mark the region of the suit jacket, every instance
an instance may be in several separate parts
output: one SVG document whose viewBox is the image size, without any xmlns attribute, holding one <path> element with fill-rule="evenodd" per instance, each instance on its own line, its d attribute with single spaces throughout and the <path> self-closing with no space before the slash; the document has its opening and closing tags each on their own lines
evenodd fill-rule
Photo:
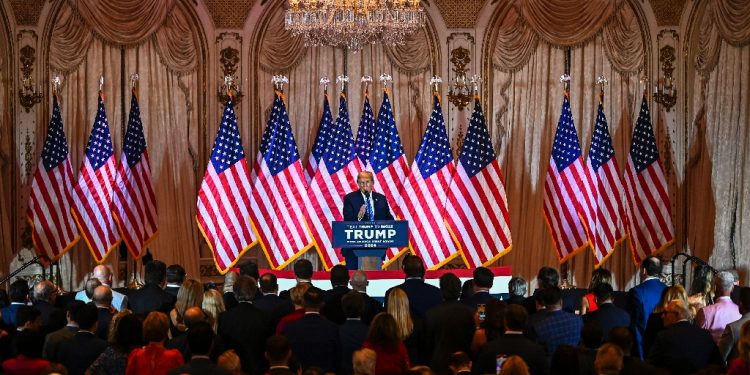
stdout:
<svg viewBox="0 0 750 375">
<path fill-rule="evenodd" d="M 352 356 L 355 351 L 359 350 L 367 337 L 369 329 L 369 327 L 360 320 L 355 320 L 346 320 L 339 328 L 339 334 L 341 345 L 341 369 L 346 374 L 353 374 L 353 369 Z"/>
<path fill-rule="evenodd" d="M 451 354 L 458 351 L 469 353 L 475 328 L 473 313 L 470 307 L 461 302 L 455 301 L 447 301 L 427 311 L 426 320 L 427 341 L 430 345 L 431 367 L 438 374 L 450 374 L 451 372 L 448 366 L 448 360 Z"/>
<path fill-rule="evenodd" d="M 630 290 L 628 296 L 628 312 L 631 318 L 631 331 L 634 335 L 634 347 L 635 351 L 642 359 L 645 355 L 642 346 L 643 335 L 646 329 L 649 317 L 660 300 L 663 292 L 666 288 L 666 285 L 656 278 L 652 278 L 645 281 Z"/>
<path fill-rule="evenodd" d="M 112 289 L 112 305 L 116 310 L 121 311 L 128 307 L 128 297 L 124 294 L 116 290 Z M 83 301 L 85 303 L 91 302 L 91 299 L 86 295 L 85 290 L 80 290 L 75 295 L 75 300 Z"/>
<path fill-rule="evenodd" d="M 362 315 L 362 320 L 365 324 L 369 325 L 374 317 L 376 315 L 384 310 L 383 305 L 381 302 L 363 292 L 360 292 L 363 296 L 365 300 L 364 303 L 364 309 Z"/>
<path fill-rule="evenodd" d="M 420 317 L 424 318 L 429 309 L 442 303 L 442 295 L 439 289 L 432 285 L 425 283 L 424 279 L 416 278 L 412 278 L 395 287 L 401 288 L 407 295 L 409 300 L 411 312 Z M 385 299 L 387 309 L 387 301 L 389 293 L 394 288 L 390 288 L 386 293 Z"/>
<path fill-rule="evenodd" d="M 343 311 L 341 301 L 342 297 L 351 290 L 346 285 L 340 285 L 332 288 L 332 289 L 325 291 L 324 298 L 325 303 L 320 313 L 330 321 L 331 321 L 337 324 L 342 324 L 346 321 L 346 317 Z"/>
<path fill-rule="evenodd" d="M 658 334 L 655 341 L 648 354 L 648 362 L 655 366 L 669 371 L 673 374 L 692 374 L 712 364 L 723 367 L 724 362 L 710 333 L 706 330 L 695 326 L 686 321 L 681 321 L 666 328 Z"/>
<path fill-rule="evenodd" d="M 140 289 L 131 293 L 129 300 L 130 309 L 135 313 L 145 317 L 149 312 L 158 311 L 168 314 L 175 304 L 176 298 L 172 295 L 166 292 L 157 284 L 147 284 Z"/>
<path fill-rule="evenodd" d="M 253 375 L 261 375 L 267 366 L 263 353 L 265 348 L 266 340 L 271 335 L 270 316 L 250 303 L 242 302 L 237 306 L 219 315 L 218 322 L 218 333 L 222 338 L 227 349 L 234 349 L 241 360 L 243 371 Z"/>
<path fill-rule="evenodd" d="M 288 367 L 275 367 L 277 368 L 272 368 L 268 370 L 268 375 L 297 375 L 297 373 L 296 372 L 292 372 Z"/>
<path fill-rule="evenodd" d="M 302 367 L 307 368 L 311 366 L 317 366 L 322 368 L 326 372 L 337 372 L 339 367 L 341 355 L 341 346 L 339 334 L 339 327 L 334 323 L 326 320 L 319 314 L 305 314 L 302 318 L 290 324 L 284 329 L 283 333 L 287 338 L 292 351 Z"/>
<path fill-rule="evenodd" d="M 10 327 L 15 328 L 16 326 L 16 314 L 19 308 L 26 304 L 13 302 L 8 306 L 2 309 L 0 313 L 2 316 L 2 321 Z"/>
<path fill-rule="evenodd" d="M 562 344 L 570 345 L 575 347 L 579 344 L 581 331 L 583 323 L 580 317 L 568 312 L 561 310 L 555 311 L 548 311 L 544 313 L 544 318 L 535 323 L 530 327 L 533 331 L 533 336 L 536 337 L 536 341 L 544 346 L 548 354 L 552 355 L 558 346 Z"/>
<path fill-rule="evenodd" d="M 719 297 L 714 304 L 703 307 L 698 313 L 695 320 L 696 325 L 708 330 L 712 335 L 715 341 L 718 345 L 723 332 L 727 325 L 741 318 L 742 316 L 739 311 L 739 307 L 728 297 Z"/>
<path fill-rule="evenodd" d="M 176 298 L 180 288 L 180 286 L 175 286 L 167 285 L 166 287 L 165 285 L 164 291 L 172 295 Z"/>
<path fill-rule="evenodd" d="M 45 359 L 51 360 L 55 362 L 59 362 L 59 356 L 60 344 L 66 340 L 72 338 L 79 329 L 77 326 L 67 326 L 49 334 L 45 337 L 42 356 Z"/>
<path fill-rule="evenodd" d="M 38 301 L 33 304 L 33 307 L 41 312 L 41 327 L 40 332 L 43 334 L 48 334 L 66 326 L 67 324 L 67 319 L 66 314 L 63 310 L 58 308 L 47 302 L 42 301 Z"/>
<path fill-rule="evenodd" d="M 97 337 L 107 341 L 107 336 L 109 331 L 109 327 L 113 317 L 113 314 L 109 308 L 103 307 L 97 307 L 98 315 L 98 323 L 96 333 Z"/>
<path fill-rule="evenodd" d="M 612 303 L 606 303 L 599 305 L 599 308 L 595 311 L 584 315 L 583 318 L 584 323 L 590 321 L 596 321 L 601 327 L 603 331 L 603 340 L 607 342 L 608 335 L 612 328 L 619 327 L 630 327 L 630 316 L 626 311 L 616 306 Z"/>
<path fill-rule="evenodd" d="M 358 221 L 358 213 L 365 201 L 361 193 L 359 190 L 352 192 L 345 195 L 343 205 L 343 217 L 345 221 Z M 384 195 L 373 191 L 371 194 L 371 198 L 373 202 L 374 210 L 374 220 L 392 220 L 394 219 L 390 211 L 387 199 Z M 371 218 L 363 217 L 362 221 L 369 221 Z"/>
<path fill-rule="evenodd" d="M 88 368 L 107 347 L 107 342 L 95 336 L 93 333 L 84 331 L 77 331 L 73 337 L 61 343 L 59 352 L 60 362 L 67 368 L 69 375 L 83 375 Z"/>
<path fill-rule="evenodd" d="M 280 298 L 278 295 L 272 294 L 268 294 L 253 302 L 253 305 L 259 309 L 267 313 L 271 318 L 271 324 L 275 327 L 284 316 L 294 311 L 294 306 L 291 301 Z"/>
<path fill-rule="evenodd" d="M 493 299 L 489 292 L 480 291 L 461 301 L 461 302 L 470 307 L 471 307 L 472 311 L 476 311 L 477 305 L 480 304 L 486 304 L 489 300 Z"/>
<path fill-rule="evenodd" d="M 750 313 L 745 313 L 740 319 L 727 325 L 724 330 L 719 341 L 718 346 L 721 354 L 725 361 L 730 362 L 730 359 L 737 357 L 738 353 L 736 345 L 740 337 L 740 327 L 746 322 L 750 320 Z"/>
<path fill-rule="evenodd" d="M 229 375 L 230 373 L 226 370 L 220 367 L 207 358 L 199 357 L 191 360 L 184 365 L 173 369 L 168 372 L 169 375 L 191 374 L 192 375 Z"/>
<path fill-rule="evenodd" d="M 509 356 L 516 355 L 520 356 L 529 367 L 530 374 L 534 375 L 549 374 L 549 360 L 545 353 L 544 348 L 540 345 L 522 335 L 516 334 L 504 334 L 484 345 L 479 354 L 476 361 L 473 366 L 472 372 L 478 375 L 491 373 L 492 374 L 496 373 L 496 359 L 498 355 L 505 355 Z"/>
</svg>

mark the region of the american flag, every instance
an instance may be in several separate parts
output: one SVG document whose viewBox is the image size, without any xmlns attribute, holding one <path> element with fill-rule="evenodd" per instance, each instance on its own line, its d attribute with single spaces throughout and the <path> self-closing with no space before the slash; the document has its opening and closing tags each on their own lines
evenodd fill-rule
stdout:
<svg viewBox="0 0 750 375">
<path fill-rule="evenodd" d="M 583 162 L 579 140 L 574 125 L 567 92 L 564 97 L 563 104 L 554 141 L 545 184 L 544 207 L 544 215 L 561 263 L 589 245 L 586 229 L 584 222 L 590 217 L 592 196 L 591 187 L 591 181 Z"/>
<path fill-rule="evenodd" d="M 587 166 L 593 181 L 593 188 L 594 200 L 592 201 L 594 213 L 590 219 L 588 226 L 596 267 L 600 266 L 612 253 L 617 243 L 624 239 L 625 233 L 622 221 L 623 208 L 620 202 L 623 198 L 623 189 L 619 170 L 605 116 L 602 103 L 599 103 L 595 127 L 587 160 Z"/>
<path fill-rule="evenodd" d="M 223 274 L 236 263 L 244 252 L 254 245 L 256 239 L 251 227 L 248 210 L 251 185 L 248 178 L 249 170 L 239 134 L 233 101 L 230 99 L 226 104 L 212 152 L 198 195 L 196 220 L 201 231 L 213 253 L 217 269 Z"/>
<path fill-rule="evenodd" d="M 370 165 L 369 164 L 370 156 L 372 152 L 375 139 L 376 126 L 375 124 L 373 110 L 370 104 L 368 91 L 365 91 L 365 97 L 362 114 L 359 127 L 357 133 L 356 144 L 355 142 L 357 155 L 364 167 L 369 169 Z"/>
<path fill-rule="evenodd" d="M 126 131 L 122 157 L 116 179 L 112 210 L 121 235 L 133 257 L 137 259 L 142 255 L 142 251 L 145 246 L 157 233 L 157 209 L 156 200 L 152 184 L 150 165 L 139 107 L 135 91 L 132 94 L 128 126 Z"/>
<path fill-rule="evenodd" d="M 330 134 L 334 126 L 334 122 L 329 103 L 329 99 L 327 93 L 324 96 L 324 108 L 317 133 L 313 145 L 312 149 L 305 168 L 305 175 L 307 183 L 309 184 L 315 175 L 324 154 L 329 144 Z"/>
<path fill-rule="evenodd" d="M 261 157 L 257 159 L 254 168 L 257 178 L 254 182 L 250 204 L 250 218 L 259 241 L 273 269 L 282 268 L 306 251 L 311 245 L 306 229 L 304 213 L 305 204 L 302 197 L 306 194 L 307 184 L 284 101 L 280 93 L 275 93 L 273 108 L 267 126 L 270 136 L 260 145 Z"/>
<path fill-rule="evenodd" d="M 374 136 L 374 146 L 369 156 L 369 165 L 372 169 L 374 175 L 375 189 L 385 195 L 395 217 L 400 218 L 404 216 L 399 204 L 401 200 L 401 193 L 406 175 L 409 168 L 394 117 L 388 92 L 385 91 L 382 105 L 378 113 L 378 121 Z M 407 249 L 389 248 L 386 260 L 396 259 Z"/>
<path fill-rule="evenodd" d="M 666 179 L 659 159 L 659 155 L 652 126 L 650 120 L 650 115 L 646 97 L 644 96 L 632 140 L 631 147 L 625 171 L 624 184 L 627 198 L 626 225 L 630 240 L 630 245 L 635 262 L 639 264 L 647 256 L 655 254 L 671 244 L 674 237 L 674 232 L 671 214 L 671 207 Z"/>
<path fill-rule="evenodd" d="M 72 168 L 69 156 L 68 147 L 58 103 L 57 96 L 53 96 L 53 111 L 38 167 L 31 182 L 30 197 L 27 213 L 27 217 L 32 229 L 32 241 L 38 254 L 46 257 L 53 262 L 58 259 L 78 241 L 79 237 L 75 222 L 71 214 L 71 190 L 73 186 Z"/>
<path fill-rule="evenodd" d="M 338 251 L 332 247 L 331 228 L 331 222 L 343 220 L 343 195 L 357 189 L 356 177 L 362 166 L 360 161 L 356 154 L 345 95 L 341 93 L 338 117 L 330 135 L 328 148 L 322 158 L 322 162 L 308 189 L 310 203 L 306 204 L 307 218 L 309 228 L 323 262 L 324 267 L 328 270 L 335 265 L 341 263 L 343 259 Z"/>
<path fill-rule="evenodd" d="M 114 154 L 108 122 L 103 100 L 103 95 L 100 91 L 98 101 L 98 110 L 88 142 L 76 185 L 73 193 L 74 203 L 72 211 L 81 233 L 97 263 L 102 263 L 113 248 L 118 245 L 120 238 L 111 210 L 112 198 L 117 166 Z"/>
<path fill-rule="evenodd" d="M 434 94 L 433 108 L 429 122 L 410 172 L 406 179 L 402 193 L 402 204 L 404 217 L 409 223 L 409 243 L 412 251 L 421 257 L 427 269 L 436 269 L 460 254 L 444 223 L 445 209 L 448 191 L 455 168 L 438 95 Z"/>
<path fill-rule="evenodd" d="M 512 245 L 506 194 L 504 184 L 504 179 L 489 136 L 479 99 L 477 98 L 461 152 L 449 192 L 446 215 L 446 223 L 468 267 L 473 268 L 486 265 L 493 262 L 510 251 Z"/>
</svg>

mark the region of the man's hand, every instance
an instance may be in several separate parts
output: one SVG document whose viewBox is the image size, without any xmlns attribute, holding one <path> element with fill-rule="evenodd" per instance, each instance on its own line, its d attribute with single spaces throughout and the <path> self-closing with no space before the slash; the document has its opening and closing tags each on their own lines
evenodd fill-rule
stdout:
<svg viewBox="0 0 750 375">
<path fill-rule="evenodd" d="M 360 209 L 357 217 L 360 222 L 362 220 L 364 216 L 366 211 L 366 207 L 365 204 L 363 204 Z"/>
</svg>

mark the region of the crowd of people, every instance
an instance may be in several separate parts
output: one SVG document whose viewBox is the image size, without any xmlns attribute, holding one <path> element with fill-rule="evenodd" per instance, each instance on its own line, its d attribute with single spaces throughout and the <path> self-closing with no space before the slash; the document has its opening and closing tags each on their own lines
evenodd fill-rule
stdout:
<svg viewBox="0 0 750 375">
<path fill-rule="evenodd" d="M 420 375 L 477 374 L 750 374 L 750 288 L 739 286 L 733 273 L 725 271 L 715 274 L 710 304 L 692 303 L 682 285 L 668 286 L 660 280 L 661 262 L 653 256 L 641 262 L 641 283 L 628 291 L 624 302 L 616 302 L 611 273 L 603 268 L 595 270 L 585 296 L 571 304 L 556 269 L 544 267 L 537 272 L 537 288 L 527 296 L 527 281 L 515 276 L 508 283 L 509 295 L 502 299 L 489 293 L 496 277 L 489 268 L 479 267 L 473 271 L 473 279 L 463 283 L 452 272 L 441 275 L 438 288 L 425 282 L 425 268 L 420 257 L 408 255 L 402 263 L 405 282 L 388 290 L 383 303 L 367 294 L 367 274 L 337 265 L 330 270 L 331 290 L 322 290 L 312 284 L 313 265 L 303 258 L 293 264 L 297 285 L 281 292 L 274 273 L 259 274 L 257 264 L 248 263 L 226 275 L 223 290 L 186 278 L 184 268 L 154 260 L 145 265 L 144 286 L 137 290 L 112 289 L 112 272 L 104 265 L 96 266 L 81 292 L 59 297 L 55 285 L 43 280 L 31 286 L 22 278 L 11 283 L 0 309 L 0 357 L 4 374 L 201 374 L 300 375 L 344 374 L 371 375 L 410 374 Z"/>
</svg>

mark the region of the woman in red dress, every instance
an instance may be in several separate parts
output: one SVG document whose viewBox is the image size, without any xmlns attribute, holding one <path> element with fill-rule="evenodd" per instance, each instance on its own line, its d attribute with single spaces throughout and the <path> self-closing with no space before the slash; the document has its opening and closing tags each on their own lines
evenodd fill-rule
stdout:
<svg viewBox="0 0 750 375">
<path fill-rule="evenodd" d="M 126 375 L 146 374 L 157 375 L 166 375 L 172 369 L 181 366 L 184 361 L 181 353 L 175 349 L 166 349 L 163 344 L 167 338 L 170 326 L 169 319 L 166 314 L 159 312 L 150 312 L 143 323 L 143 337 L 147 345 L 141 348 L 134 349 L 129 356 Z"/>
<path fill-rule="evenodd" d="M 375 351 L 376 355 L 375 371 L 373 375 L 396 375 L 405 374 L 410 367 L 409 355 L 405 346 L 399 335 L 399 329 L 396 321 L 393 316 L 388 313 L 384 312 L 376 315 L 372 320 L 367 339 L 366 339 L 362 347 Z"/>
</svg>

